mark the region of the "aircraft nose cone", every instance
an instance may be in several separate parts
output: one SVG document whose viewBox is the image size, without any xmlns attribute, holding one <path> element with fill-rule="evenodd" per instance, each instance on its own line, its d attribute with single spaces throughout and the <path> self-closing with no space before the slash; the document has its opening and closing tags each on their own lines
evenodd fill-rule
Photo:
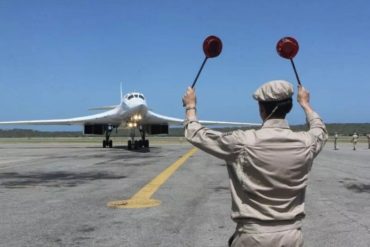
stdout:
<svg viewBox="0 0 370 247">
<path fill-rule="evenodd" d="M 145 114 L 147 111 L 147 105 L 144 103 L 140 103 L 142 104 L 139 104 L 135 107 L 137 111 L 138 112 L 142 114 Z"/>
<path fill-rule="evenodd" d="M 142 103 L 137 106 L 137 107 L 139 110 L 143 110 L 146 109 L 146 104 Z"/>
</svg>

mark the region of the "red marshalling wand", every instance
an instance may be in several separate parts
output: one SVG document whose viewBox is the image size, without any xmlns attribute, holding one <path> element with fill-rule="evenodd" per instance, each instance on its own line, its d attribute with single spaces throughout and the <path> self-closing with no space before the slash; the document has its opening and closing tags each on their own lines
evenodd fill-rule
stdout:
<svg viewBox="0 0 370 247">
<path fill-rule="evenodd" d="M 208 58 L 211 58 L 216 57 L 221 53 L 222 49 L 222 43 L 220 39 L 218 37 L 211 35 L 206 38 L 203 43 L 203 50 L 205 55 L 205 59 L 204 59 L 202 64 L 193 82 L 191 87 L 194 88 L 194 87 L 203 68 Z"/>
<path fill-rule="evenodd" d="M 297 40 L 291 37 L 285 37 L 281 39 L 277 42 L 276 49 L 279 55 L 282 57 L 290 60 L 297 79 L 299 85 L 301 85 L 301 84 L 295 65 L 293 59 L 296 55 L 298 53 L 299 47 Z"/>
</svg>

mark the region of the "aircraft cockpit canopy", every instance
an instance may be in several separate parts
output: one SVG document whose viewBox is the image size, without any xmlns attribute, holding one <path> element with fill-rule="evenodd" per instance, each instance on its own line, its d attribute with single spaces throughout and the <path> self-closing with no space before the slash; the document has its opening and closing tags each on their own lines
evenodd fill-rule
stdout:
<svg viewBox="0 0 370 247">
<path fill-rule="evenodd" d="M 145 100 L 144 95 L 139 93 L 131 93 L 133 94 L 129 94 L 125 97 L 129 100 L 130 100 L 134 98 L 140 98 L 144 100 Z"/>
</svg>

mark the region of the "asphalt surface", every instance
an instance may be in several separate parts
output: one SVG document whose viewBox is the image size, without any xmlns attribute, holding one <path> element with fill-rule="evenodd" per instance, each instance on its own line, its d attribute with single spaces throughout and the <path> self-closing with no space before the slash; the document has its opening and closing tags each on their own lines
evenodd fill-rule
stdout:
<svg viewBox="0 0 370 247">
<path fill-rule="evenodd" d="M 155 177 L 190 150 L 191 146 L 187 144 L 162 144 L 154 145 L 149 152 L 143 151 L 137 152 L 129 151 L 122 147 L 110 149 L 101 149 L 98 144 L 16 143 L 18 144 L 0 144 L 0 246 L 130 246 L 135 247 L 150 246 L 168 246 L 211 247 L 226 246 L 227 240 L 236 227 L 230 218 L 230 195 L 228 189 L 228 177 L 224 162 L 199 151 L 189 158 L 151 197 L 162 202 L 159 206 L 148 208 L 108 208 L 107 203 L 111 201 L 129 199 Z M 319 246 L 352 247 L 370 246 L 370 151 L 365 144 L 360 144 L 355 152 L 349 144 L 339 144 L 339 150 L 332 150 L 332 144 L 328 143 L 324 150 L 315 161 L 306 196 L 306 218 L 304 222 L 304 232 L 305 246 L 315 247 Z"/>
</svg>

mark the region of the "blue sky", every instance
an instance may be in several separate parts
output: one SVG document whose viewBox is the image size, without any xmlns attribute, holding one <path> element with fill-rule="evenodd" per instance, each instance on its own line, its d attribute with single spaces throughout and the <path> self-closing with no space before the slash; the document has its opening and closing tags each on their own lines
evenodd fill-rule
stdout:
<svg viewBox="0 0 370 247">
<path fill-rule="evenodd" d="M 299 41 L 300 51 L 294 59 L 302 82 L 311 91 L 311 101 L 314 108 L 327 123 L 370 122 L 370 2 L 365 0 L 257 1 L 242 0 L 236 1 L 212 1 L 138 0 L 134 1 L 54 0 L 37 1 L 0 0 L 0 121 L 75 117 L 90 114 L 89 108 L 119 103 L 119 88 L 122 81 L 124 92 L 137 91 L 144 93 L 152 110 L 165 115 L 176 117 L 183 117 L 181 98 L 187 86 L 191 84 L 204 58 L 202 44 L 205 37 L 212 34 L 221 37 L 224 47 L 221 55 L 208 61 L 197 83 L 198 111 L 200 119 L 215 120 L 260 122 L 257 105 L 250 95 L 264 82 L 275 79 L 286 79 L 297 85 L 290 62 L 278 56 L 275 49 L 277 41 L 284 36 L 293 36 Z M 306 122 L 302 111 L 296 103 L 288 119 L 292 125 Z"/>
</svg>

